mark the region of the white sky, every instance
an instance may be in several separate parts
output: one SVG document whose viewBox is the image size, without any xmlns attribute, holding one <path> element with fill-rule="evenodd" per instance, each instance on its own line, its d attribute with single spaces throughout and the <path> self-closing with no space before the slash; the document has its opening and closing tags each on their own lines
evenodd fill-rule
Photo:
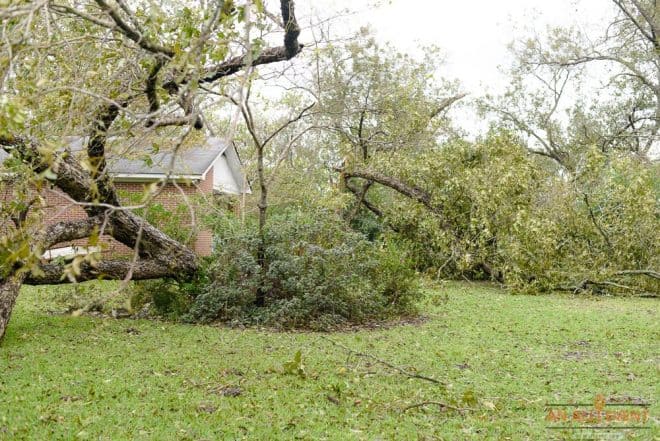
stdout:
<svg viewBox="0 0 660 441">
<path fill-rule="evenodd" d="M 498 72 L 498 66 L 507 66 L 510 62 L 507 46 L 514 40 L 526 37 L 549 26 L 578 26 L 589 34 L 602 32 L 606 18 L 612 15 L 613 7 L 611 0 L 383 0 L 376 7 L 373 0 L 299 0 L 297 4 L 301 10 L 311 1 L 321 17 L 332 15 L 330 11 L 348 8 L 359 13 L 347 19 L 340 25 L 349 31 L 367 25 L 373 28 L 379 40 L 392 42 L 399 50 L 414 53 L 420 46 L 433 44 L 439 46 L 448 57 L 442 76 L 460 79 L 467 91 L 478 94 L 484 91 L 484 87 L 500 87 L 505 84 L 506 78 Z"/>
<path fill-rule="evenodd" d="M 297 0 L 299 18 L 309 13 L 309 3 L 319 17 L 328 17 L 345 8 L 358 13 L 335 24 L 339 31 L 353 32 L 364 26 L 371 26 L 379 41 L 388 41 L 401 51 L 415 53 L 421 45 L 435 45 L 441 48 L 446 56 L 446 62 L 440 75 L 448 79 L 458 79 L 462 84 L 462 89 L 474 98 L 487 93 L 501 93 L 507 84 L 507 77 L 499 70 L 512 64 L 508 46 L 512 41 L 544 33 L 548 26 L 577 26 L 587 34 L 597 36 L 602 35 L 607 19 L 615 13 L 611 0 L 360 0 Z M 469 111 L 459 116 L 463 123 L 459 124 L 474 134 L 484 127 L 484 123 L 476 121 L 476 115 Z M 306 40 L 303 33 L 301 41 Z"/>
</svg>

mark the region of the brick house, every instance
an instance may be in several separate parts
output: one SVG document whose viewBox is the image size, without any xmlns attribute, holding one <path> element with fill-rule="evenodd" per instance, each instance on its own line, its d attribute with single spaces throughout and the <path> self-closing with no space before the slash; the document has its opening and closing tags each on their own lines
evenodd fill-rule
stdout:
<svg viewBox="0 0 660 441">
<path fill-rule="evenodd" d="M 163 188 L 151 201 L 150 207 L 158 207 L 162 217 L 170 217 L 174 223 L 180 223 L 181 230 L 190 231 L 188 244 L 200 257 L 211 254 L 213 240 L 211 231 L 202 227 L 196 221 L 194 226 L 189 206 L 208 207 L 217 206 L 218 197 L 231 201 L 251 191 L 244 174 L 234 145 L 215 137 L 209 137 L 201 142 L 181 149 L 175 155 L 172 151 L 155 149 L 153 145 L 130 146 L 130 156 L 112 153 L 122 151 L 115 146 L 107 155 L 106 170 L 113 180 L 123 205 L 138 205 L 150 185 L 167 181 Z M 45 201 L 44 218 L 48 224 L 66 220 L 86 219 L 86 213 L 80 206 L 75 204 L 56 188 L 43 191 L 41 195 Z M 89 252 L 86 240 L 58 244 L 44 255 L 46 259 Z M 133 251 L 109 236 L 102 236 L 100 247 L 93 250 L 114 255 L 128 255 Z M 69 137 L 67 141 L 69 150 L 74 154 L 83 152 L 86 139 L 81 137 Z M 0 202 L 12 199 L 13 187 L 6 185 L 0 195 Z M 9 155 L 0 149 L 0 175 L 2 165 Z M 205 214 L 197 213 L 196 217 Z M 173 217 L 178 212 L 180 216 Z"/>
</svg>

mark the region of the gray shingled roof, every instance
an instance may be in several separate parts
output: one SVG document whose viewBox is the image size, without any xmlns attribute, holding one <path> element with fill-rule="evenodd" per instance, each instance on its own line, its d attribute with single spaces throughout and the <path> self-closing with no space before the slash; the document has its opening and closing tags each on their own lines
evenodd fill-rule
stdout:
<svg viewBox="0 0 660 441">
<path fill-rule="evenodd" d="M 169 174 L 173 177 L 200 178 L 220 155 L 230 146 L 220 138 L 214 137 L 208 137 L 203 145 L 186 148 L 178 152 L 172 165 L 173 151 L 164 151 L 154 154 L 152 145 L 143 145 L 129 149 L 134 159 L 116 156 L 109 152 L 107 160 L 107 170 L 109 174 L 118 177 L 140 176 L 146 178 L 150 177 L 157 178 Z M 86 139 L 82 137 L 69 137 L 69 147 L 72 152 L 78 152 L 83 150 Z M 4 150 L 0 149 L 0 165 L 9 155 Z M 139 156 L 151 158 L 149 163 Z M 140 152 L 145 153 L 140 156 Z"/>
</svg>

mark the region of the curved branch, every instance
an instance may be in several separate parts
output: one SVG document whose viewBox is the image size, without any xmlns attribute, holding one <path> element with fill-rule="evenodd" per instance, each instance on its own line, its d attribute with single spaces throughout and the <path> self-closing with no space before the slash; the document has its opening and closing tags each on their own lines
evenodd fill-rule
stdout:
<svg viewBox="0 0 660 441">
<path fill-rule="evenodd" d="M 294 0 L 280 0 L 281 10 L 285 33 L 283 46 L 266 48 L 256 57 L 249 57 L 245 54 L 237 56 L 211 67 L 206 68 L 199 81 L 201 83 L 211 83 L 223 77 L 229 76 L 237 72 L 246 67 L 251 67 L 283 61 L 289 60 L 296 56 L 305 46 L 297 41 L 301 31 L 295 15 L 295 4 Z M 177 90 L 180 84 L 186 84 L 191 79 L 185 78 L 181 81 L 170 80 L 163 86 L 172 93 L 173 90 Z"/>
<path fill-rule="evenodd" d="M 360 178 L 376 182 L 392 189 L 403 195 L 408 197 L 422 204 L 431 211 L 437 213 L 441 213 L 441 208 L 436 206 L 432 203 L 432 199 L 430 193 L 416 186 L 408 184 L 399 180 L 375 171 L 365 170 L 358 170 L 346 171 L 340 168 L 335 168 L 335 170 L 343 174 L 345 178 Z"/>
<path fill-rule="evenodd" d="M 221 78 L 232 75 L 236 73 L 247 66 L 247 57 L 244 55 L 239 55 L 216 65 L 206 69 L 199 83 L 210 83 L 216 81 Z M 251 67 L 289 60 L 290 59 L 285 46 L 269 48 L 264 50 L 256 57 L 252 61 L 250 65 Z M 298 53 L 305 46 L 298 44 Z M 165 88 L 171 87 L 172 82 L 169 82 Z M 189 80 L 183 80 L 180 84 L 184 84 Z"/>
</svg>

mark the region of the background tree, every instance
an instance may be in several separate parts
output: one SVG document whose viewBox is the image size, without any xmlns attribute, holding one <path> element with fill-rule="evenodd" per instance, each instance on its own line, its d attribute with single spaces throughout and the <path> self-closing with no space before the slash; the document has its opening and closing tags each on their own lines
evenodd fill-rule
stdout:
<svg viewBox="0 0 660 441">
<path fill-rule="evenodd" d="M 550 158 L 566 170 L 575 170 L 579 165 L 581 155 L 592 146 L 597 146 L 602 152 L 619 151 L 630 152 L 642 158 L 657 156 L 660 123 L 660 14 L 656 0 L 611 0 L 613 18 L 607 23 L 603 23 L 602 35 L 594 37 L 576 29 L 551 28 L 545 39 L 537 36 L 512 44 L 516 62 L 511 71 L 511 86 L 502 96 L 485 100 L 483 109 L 493 111 L 504 121 L 524 135 L 532 152 Z"/>
<path fill-rule="evenodd" d="M 290 108 L 284 109 L 289 114 L 276 121 L 269 121 L 273 127 L 269 129 L 257 121 L 250 100 L 252 82 L 249 83 L 244 100 L 238 101 L 232 98 L 232 102 L 240 108 L 244 123 L 255 151 L 256 169 L 256 182 L 258 187 L 259 199 L 257 204 L 258 210 L 258 227 L 259 245 L 257 251 L 257 261 L 264 272 L 268 264 L 265 253 L 266 245 L 266 228 L 268 204 L 268 193 L 270 185 L 275 176 L 278 166 L 290 152 L 297 140 L 309 130 L 309 128 L 303 128 L 296 134 L 295 129 L 296 123 L 307 116 L 309 111 L 314 107 L 315 103 L 307 105 L 299 111 Z M 266 164 L 268 154 L 267 147 L 287 135 L 284 146 L 279 149 L 278 158 L 270 164 Z M 264 306 L 266 292 L 258 292 L 256 299 L 257 306 Z"/>
<path fill-rule="evenodd" d="M 346 213 L 349 220 L 358 220 L 358 213 L 367 211 L 379 218 L 383 218 L 383 210 L 372 201 L 384 198 L 382 204 L 387 205 L 391 202 L 386 193 L 377 191 L 372 184 L 389 185 L 383 180 L 377 181 L 371 176 L 358 176 L 355 170 L 405 163 L 442 141 L 458 135 L 446 114 L 450 106 L 466 95 L 458 92 L 458 84 L 439 77 L 442 58 L 437 48 L 428 48 L 420 60 L 379 45 L 364 31 L 353 42 L 338 46 L 330 45 L 318 53 L 321 58 L 312 62 L 313 76 L 305 90 L 317 97 L 319 104 L 315 124 L 320 128 L 317 143 L 326 149 L 325 160 L 332 166 L 354 171 L 342 174 L 342 185 L 355 196 L 356 205 Z"/>
</svg>

